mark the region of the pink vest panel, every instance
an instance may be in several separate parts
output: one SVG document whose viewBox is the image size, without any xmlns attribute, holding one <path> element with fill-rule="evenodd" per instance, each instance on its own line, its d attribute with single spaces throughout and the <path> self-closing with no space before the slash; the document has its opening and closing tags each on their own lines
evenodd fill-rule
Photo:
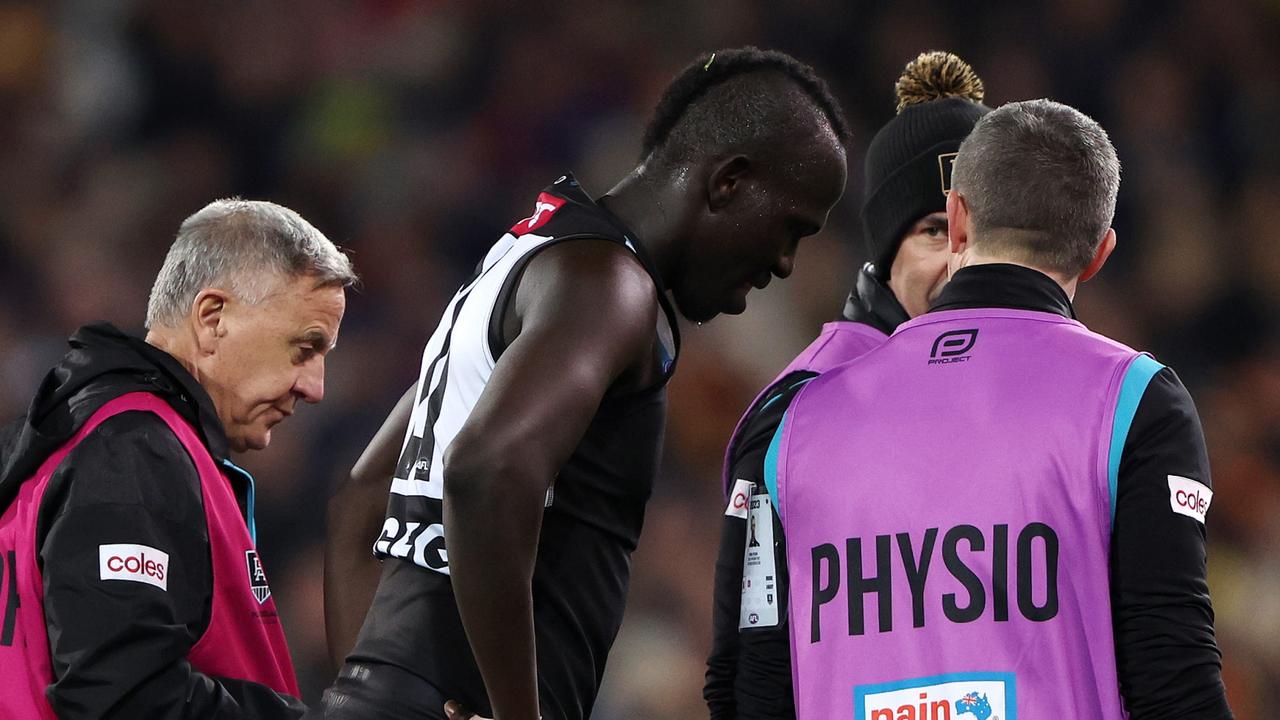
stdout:
<svg viewBox="0 0 1280 720">
<path fill-rule="evenodd" d="M 822 373 L 838 365 L 856 358 L 884 342 L 888 337 L 882 332 L 866 324 L 848 321 L 833 321 L 823 325 L 822 331 L 750 404 L 747 411 L 740 419 L 726 448 L 722 472 L 723 487 L 727 498 L 735 483 L 731 476 L 730 457 L 739 434 L 761 398 L 782 378 L 796 371 L 810 371 Z"/>
<path fill-rule="evenodd" d="M 24 482 L 12 504 L 0 516 L 0 590 L 5 611 L 0 626 L 0 718 L 55 718 L 44 692 L 54 681 L 43 604 L 43 583 L 35 545 L 37 514 L 51 477 L 68 454 L 103 422 L 114 415 L 131 411 L 150 411 L 164 420 L 190 454 L 199 474 L 211 548 L 214 596 L 209 627 L 187 656 L 193 667 L 206 674 L 255 682 L 296 697 L 299 693 L 292 664 L 279 619 L 245 522 L 227 478 L 221 473 L 193 428 L 159 397 L 141 392 L 120 396 L 101 407 L 72 438 L 48 458 L 31 478 Z"/>
</svg>

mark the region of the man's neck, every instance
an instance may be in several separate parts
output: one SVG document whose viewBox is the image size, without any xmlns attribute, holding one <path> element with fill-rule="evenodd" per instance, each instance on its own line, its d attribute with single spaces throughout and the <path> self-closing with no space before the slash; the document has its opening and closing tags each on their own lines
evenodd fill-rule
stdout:
<svg viewBox="0 0 1280 720">
<path fill-rule="evenodd" d="M 195 364 L 191 359 L 195 354 L 189 351 L 194 341 L 183 337 L 181 330 L 173 328 L 154 328 L 149 329 L 144 339 L 147 343 L 167 353 L 177 361 L 199 382 L 200 378 Z"/>
<path fill-rule="evenodd" d="M 680 260 L 678 256 L 679 239 L 677 229 L 684 225 L 684 216 L 687 211 L 687 188 L 689 173 L 676 172 L 660 180 L 652 175 L 644 164 L 636 168 L 599 199 L 599 203 L 616 216 L 628 228 L 637 234 L 656 267 L 664 283 L 669 286 L 675 281 Z"/>
<path fill-rule="evenodd" d="M 1011 264 L 1031 269 L 1041 273 L 1050 278 L 1061 287 L 1069 299 L 1073 300 L 1078 286 L 1078 277 L 1067 277 L 1059 272 L 1044 268 L 1017 258 L 998 255 L 989 255 L 975 251 L 971 246 L 960 254 L 958 261 L 953 261 L 953 269 L 949 272 L 949 277 L 954 275 L 955 271 L 965 267 L 992 264 Z"/>
</svg>

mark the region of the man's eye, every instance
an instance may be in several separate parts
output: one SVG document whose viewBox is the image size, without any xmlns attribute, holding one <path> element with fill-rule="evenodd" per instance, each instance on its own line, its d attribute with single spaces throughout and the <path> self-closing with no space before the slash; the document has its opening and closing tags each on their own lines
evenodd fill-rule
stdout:
<svg viewBox="0 0 1280 720">
<path fill-rule="evenodd" d="M 947 235 L 947 229 L 943 227 L 932 226 L 930 227 L 926 227 L 922 232 L 928 236 L 935 238 Z"/>
</svg>

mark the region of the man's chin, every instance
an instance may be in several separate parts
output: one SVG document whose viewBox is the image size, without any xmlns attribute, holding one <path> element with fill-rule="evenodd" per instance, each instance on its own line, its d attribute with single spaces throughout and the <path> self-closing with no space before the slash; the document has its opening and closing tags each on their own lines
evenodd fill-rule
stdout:
<svg viewBox="0 0 1280 720">
<path fill-rule="evenodd" d="M 681 313 L 686 319 L 700 325 L 710 321 L 719 316 L 723 312 L 714 310 L 706 310 L 695 313 Z M 728 313 L 731 314 L 738 314 L 736 313 Z"/>
<path fill-rule="evenodd" d="M 727 301 L 718 314 L 733 315 L 740 315 L 744 313 L 747 307 L 747 299 L 745 294 L 740 296 L 736 295 Z"/>
<path fill-rule="evenodd" d="M 232 450 L 239 453 L 266 449 L 270 443 L 271 435 L 271 431 L 269 429 L 260 433 L 256 433 L 249 435 L 228 439 L 228 443 Z"/>
<path fill-rule="evenodd" d="M 700 324 L 710 321 L 718 315 L 726 311 L 711 307 L 703 306 L 699 303 L 682 302 L 679 297 L 674 297 L 676 309 L 678 310 L 680 315 L 688 321 Z M 739 314 L 743 310 L 737 310 L 736 312 L 728 311 L 731 314 Z"/>
</svg>

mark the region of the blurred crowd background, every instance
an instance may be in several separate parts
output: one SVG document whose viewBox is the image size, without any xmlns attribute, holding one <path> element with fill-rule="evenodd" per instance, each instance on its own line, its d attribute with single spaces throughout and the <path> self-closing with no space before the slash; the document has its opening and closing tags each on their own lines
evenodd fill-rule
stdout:
<svg viewBox="0 0 1280 720">
<path fill-rule="evenodd" d="M 0 418 L 16 417 L 76 326 L 101 319 L 139 333 L 152 279 L 181 220 L 214 198 L 236 195 L 285 203 L 351 252 L 365 285 L 350 298 L 339 349 L 330 358 L 326 400 L 283 425 L 269 450 L 241 458 L 258 477 L 260 545 L 309 702 L 332 678 L 324 656 L 321 543 L 325 501 L 401 393 L 415 380 L 422 348 L 447 300 L 499 233 L 529 213 L 537 191 L 568 169 L 599 195 L 636 162 L 642 127 L 666 82 L 699 52 L 748 43 L 785 50 L 815 65 L 837 92 L 854 126 L 848 191 L 822 235 L 803 243 L 795 276 L 752 295 L 746 314 L 684 329 L 685 351 L 673 388 L 666 457 L 635 563 L 630 603 L 595 718 L 705 718 L 701 695 L 721 501 L 718 477 L 724 442 L 750 398 L 839 310 L 861 255 L 861 156 L 874 131 L 894 113 L 893 84 L 904 64 L 924 49 L 961 53 L 987 82 L 989 104 L 1046 96 L 1077 106 L 1108 128 L 1125 166 L 1116 225 L 1121 243 L 1100 278 L 1082 287 L 1077 308 L 1083 321 L 1176 367 L 1199 404 L 1213 461 L 1215 500 L 1210 517 L 1210 576 L 1229 697 L 1240 719 L 1268 717 L 1280 702 L 1280 131 L 1280 3 L 1275 0 L 1112 2 L 1106 0 L 877 2 L 818 0 L 780 2 L 564 0 L 553 3 L 381 0 L 243 2 L 195 0 L 0 0 Z"/>
</svg>

